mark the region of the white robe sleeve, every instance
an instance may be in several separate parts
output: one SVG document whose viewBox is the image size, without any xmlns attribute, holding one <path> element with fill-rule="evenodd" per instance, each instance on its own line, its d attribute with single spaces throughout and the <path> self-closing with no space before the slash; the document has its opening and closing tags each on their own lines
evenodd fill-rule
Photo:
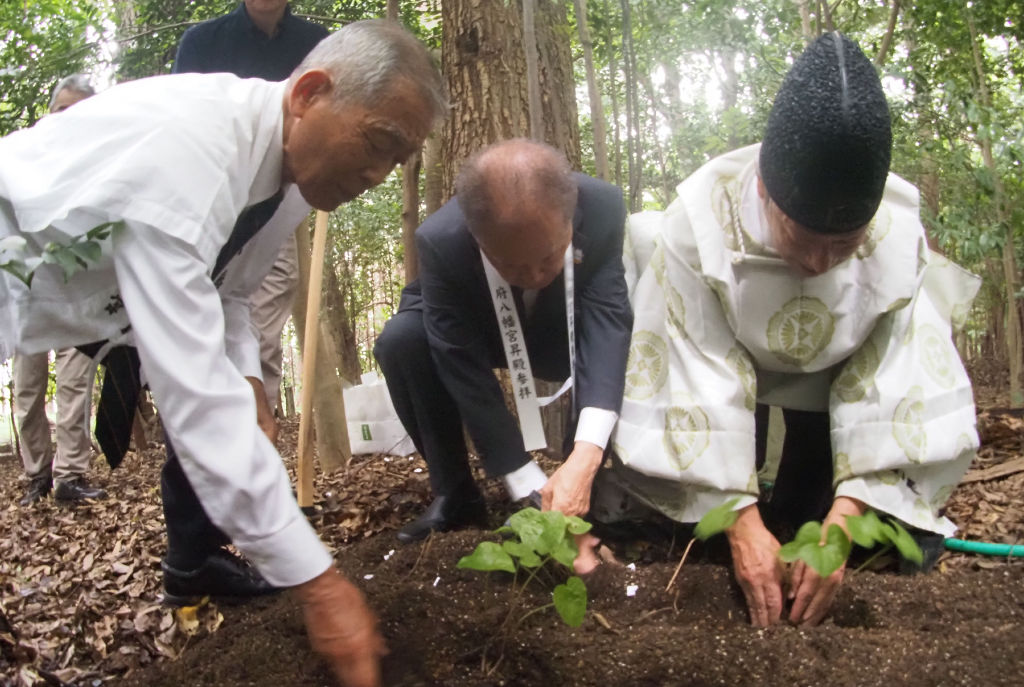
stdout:
<svg viewBox="0 0 1024 687">
<path fill-rule="evenodd" d="M 634 328 L 627 367 L 626 392 L 613 443 L 615 452 L 627 470 L 622 474 L 650 504 L 677 521 L 692 522 L 699 520 L 709 509 L 738 497 L 737 509 L 755 502 L 758 489 L 755 466 L 754 410 L 756 378 L 748 354 L 736 344 L 718 298 L 685 259 L 670 254 L 659 238 L 634 290 Z"/>
<path fill-rule="evenodd" d="M 971 384 L 954 345 L 951 324 L 964 313 L 978 287 L 977 278 L 944 259 L 932 255 L 924 269 L 921 286 L 910 303 L 883 316 L 864 345 L 849 360 L 831 385 L 830 404 L 836 495 L 856 498 L 913 526 L 950 536 L 956 527 L 939 513 L 976 453 L 979 444 Z"/>
<path fill-rule="evenodd" d="M 184 471 L 211 520 L 226 533 L 272 585 L 292 587 L 315 577 L 330 565 L 332 558 L 292 498 L 288 476 L 277 452 L 257 426 L 253 392 L 227 354 L 225 343 L 225 315 L 220 298 L 206 271 L 206 265 L 191 245 L 146 225 L 130 224 L 114 241 L 114 266 L 122 299 L 130 317 L 142 367 Z"/>
</svg>

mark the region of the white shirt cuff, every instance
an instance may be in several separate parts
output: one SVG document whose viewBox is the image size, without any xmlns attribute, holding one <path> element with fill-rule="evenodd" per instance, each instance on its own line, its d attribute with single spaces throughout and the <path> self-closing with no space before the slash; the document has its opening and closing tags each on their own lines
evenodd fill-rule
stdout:
<svg viewBox="0 0 1024 687">
<path fill-rule="evenodd" d="M 618 413 L 613 411 L 594 407 L 586 407 L 581 410 L 574 441 L 586 441 L 596 445 L 602 449 L 606 448 L 609 438 L 618 418 Z"/>
<path fill-rule="evenodd" d="M 333 558 L 305 517 L 299 512 L 296 518 L 281 530 L 274 534 L 256 541 L 234 541 L 237 547 L 255 566 L 267 581 L 276 587 L 290 587 L 298 585 L 316 577 L 333 564 Z"/>
</svg>

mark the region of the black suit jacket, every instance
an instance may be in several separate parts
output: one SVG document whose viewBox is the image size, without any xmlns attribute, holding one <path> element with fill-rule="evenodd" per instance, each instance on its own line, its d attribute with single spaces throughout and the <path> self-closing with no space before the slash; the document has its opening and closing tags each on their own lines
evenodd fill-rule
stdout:
<svg viewBox="0 0 1024 687">
<path fill-rule="evenodd" d="M 492 368 L 506 366 L 501 337 L 478 247 L 467 227 L 456 197 L 421 224 L 415 235 L 419 257 L 419 280 L 406 287 L 401 309 L 422 308 L 427 337 L 440 378 L 454 398 L 476 448 L 486 458 L 494 458 L 496 464 L 515 464 L 524 455 L 524 445 L 517 421 L 508 409 Z M 578 260 L 574 267 L 576 351 L 576 408 L 595 407 L 619 412 L 623 395 L 625 370 L 633 318 L 626 287 L 622 259 L 625 213 L 622 192 L 616 186 L 576 173 L 579 193 L 573 220 L 573 244 Z M 535 376 L 560 382 L 569 376 L 569 365 L 563 274 L 539 293 L 529 318 L 524 316 L 520 289 L 513 288 L 527 342 L 527 349 Z"/>
</svg>

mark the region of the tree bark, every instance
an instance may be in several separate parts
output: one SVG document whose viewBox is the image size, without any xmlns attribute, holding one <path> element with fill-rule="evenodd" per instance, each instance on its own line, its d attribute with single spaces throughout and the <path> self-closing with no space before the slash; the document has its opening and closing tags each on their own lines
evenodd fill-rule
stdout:
<svg viewBox="0 0 1024 687">
<path fill-rule="evenodd" d="M 605 0 L 604 6 L 606 21 L 606 31 L 605 38 L 609 56 L 610 94 L 613 118 L 613 136 L 615 171 L 614 183 L 621 188 L 623 187 L 623 168 L 621 144 L 620 112 L 617 77 L 619 72 L 612 32 L 612 26 L 609 3 Z"/>
<path fill-rule="evenodd" d="M 543 118 L 539 71 L 539 57 L 536 32 L 536 0 L 522 0 L 522 19 L 523 49 L 526 68 L 527 94 L 529 129 L 529 137 L 538 140 L 543 140 Z"/>
<path fill-rule="evenodd" d="M 332 471 L 345 466 L 352 452 L 348 442 L 347 427 L 341 393 L 342 387 L 337 373 L 340 366 L 335 349 L 326 342 L 323 327 L 319 328 L 320 340 L 317 345 L 316 368 L 317 383 L 313 400 L 316 449 L 322 469 Z M 309 287 L 311 244 L 307 220 L 296 231 L 298 249 L 299 279 L 293 311 L 294 325 L 299 338 L 300 348 L 305 351 L 304 333 L 305 329 L 307 297 Z"/>
<path fill-rule="evenodd" d="M 459 166 L 466 157 L 479 148 L 503 139 L 528 136 L 530 129 L 525 55 L 522 49 L 522 14 L 504 3 L 473 0 L 452 0 L 442 3 L 442 71 L 445 75 L 452 107 L 441 137 L 442 199 L 452 196 Z M 573 167 L 579 167 L 578 125 L 576 119 L 574 84 L 566 36 L 568 29 L 564 6 L 550 0 L 537 0 L 536 38 L 544 131 L 543 140 L 565 153 Z"/>
<path fill-rule="evenodd" d="M 630 0 L 620 0 L 622 15 L 623 54 L 626 95 L 627 162 L 629 182 L 628 195 L 628 207 L 631 212 L 637 212 L 642 209 L 641 190 L 642 177 L 639 144 L 641 140 L 640 132 L 638 98 L 636 84 L 637 72 L 632 33 Z"/>
<path fill-rule="evenodd" d="M 595 165 L 597 176 L 603 180 L 608 181 L 609 175 L 605 120 L 603 106 L 598 79 L 594 66 L 593 45 L 587 21 L 585 0 L 574 0 L 574 5 L 579 37 L 583 50 L 591 119 L 593 130 Z"/>
<path fill-rule="evenodd" d="M 426 141 L 423 154 L 424 190 L 426 216 L 429 216 L 442 207 L 444 194 L 442 182 L 443 178 L 442 167 L 440 134 L 432 134 Z"/>
<path fill-rule="evenodd" d="M 403 264 L 406 284 L 415 280 L 418 274 L 418 258 L 414 235 L 420 222 L 419 207 L 420 203 L 419 192 L 419 176 L 421 165 L 421 153 L 416 153 L 402 165 L 401 173 L 403 206 L 401 215 L 402 221 Z M 399 5 L 399 0 L 387 0 L 386 9 L 386 18 L 396 22 L 400 20 Z"/>
<path fill-rule="evenodd" d="M 892 0 L 892 4 L 887 28 L 880 47 L 874 61 L 876 67 L 881 68 L 885 62 L 892 44 L 897 23 L 900 11 L 900 0 Z"/>
</svg>

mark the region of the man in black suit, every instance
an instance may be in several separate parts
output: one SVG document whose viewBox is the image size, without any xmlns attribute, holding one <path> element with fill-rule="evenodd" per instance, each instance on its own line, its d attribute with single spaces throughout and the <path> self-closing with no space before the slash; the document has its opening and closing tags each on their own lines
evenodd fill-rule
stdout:
<svg viewBox="0 0 1024 687">
<path fill-rule="evenodd" d="M 399 530 L 400 541 L 419 541 L 432 531 L 484 523 L 486 504 L 471 475 L 462 428 L 464 422 L 489 476 L 501 476 L 513 500 L 540 493 L 543 507 L 581 516 L 589 510 L 590 488 L 620 408 L 632 320 L 622 262 L 625 210 L 619 188 L 571 171 L 563 155 L 544 144 L 517 138 L 490 146 L 467 160 L 456 183 L 457 195 L 416 230 L 421 276 L 405 288 L 398 312 L 388 321 L 373 351 L 384 373 L 396 411 L 428 465 L 435 500 L 421 517 Z M 520 418 L 538 412 L 528 406 L 535 391 L 530 371 L 548 381 L 574 378 L 573 403 L 566 460 L 549 479 L 525 450 L 539 445 L 526 419 L 523 432 L 507 405 L 492 368 L 509 367 Z M 574 348 L 570 356 L 570 331 L 574 329 Z"/>
</svg>

